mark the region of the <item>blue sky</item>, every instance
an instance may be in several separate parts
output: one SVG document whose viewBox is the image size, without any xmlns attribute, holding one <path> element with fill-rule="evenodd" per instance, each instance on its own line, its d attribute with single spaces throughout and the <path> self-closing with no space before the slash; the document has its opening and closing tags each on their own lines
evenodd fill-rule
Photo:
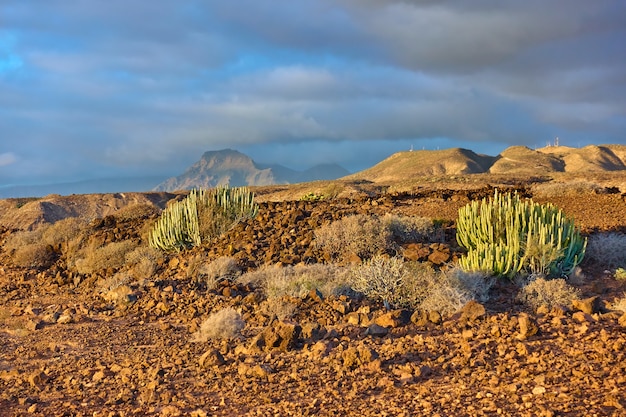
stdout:
<svg viewBox="0 0 626 417">
<path fill-rule="evenodd" d="M 157 0 L 0 0 L 0 185 L 143 175 L 171 176 L 180 174 L 206 151 L 234 147 L 262 163 L 280 163 L 296 169 L 333 161 L 353 171 L 363 169 L 400 150 L 462 147 L 493 155 L 512 145 L 543 146 L 558 136 L 563 146 L 626 142 L 626 2 L 619 0 L 520 1 L 516 0 L 437 1 L 363 0 Z"/>
</svg>

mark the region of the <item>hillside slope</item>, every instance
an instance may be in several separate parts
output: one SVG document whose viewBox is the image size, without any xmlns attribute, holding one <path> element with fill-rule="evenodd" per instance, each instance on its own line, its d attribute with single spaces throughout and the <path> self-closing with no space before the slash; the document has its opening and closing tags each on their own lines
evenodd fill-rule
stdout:
<svg viewBox="0 0 626 417">
<path fill-rule="evenodd" d="M 490 156 L 477 154 L 470 150 L 459 148 L 453 148 L 444 150 L 425 150 L 400 152 L 392 155 L 381 162 L 370 168 L 346 177 L 351 180 L 362 179 L 378 182 L 392 181 L 414 177 L 440 175 L 461 175 L 485 172 L 496 158 Z"/>
</svg>

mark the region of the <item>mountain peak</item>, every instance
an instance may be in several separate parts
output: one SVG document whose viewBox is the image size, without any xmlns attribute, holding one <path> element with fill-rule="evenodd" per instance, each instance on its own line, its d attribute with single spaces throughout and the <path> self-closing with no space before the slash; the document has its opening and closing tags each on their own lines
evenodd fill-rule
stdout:
<svg viewBox="0 0 626 417">
<path fill-rule="evenodd" d="M 233 187 L 242 186 L 258 186 L 304 182 L 316 180 L 329 180 L 339 178 L 350 173 L 339 165 L 327 164 L 323 168 L 313 167 L 303 172 L 292 170 L 280 165 L 259 165 L 248 156 L 238 151 L 231 149 L 224 149 L 214 151 L 208 151 L 203 154 L 200 160 L 191 166 L 181 175 L 167 180 L 155 187 L 154 191 L 171 191 L 195 188 L 211 188 L 223 185 L 229 185 Z"/>
</svg>

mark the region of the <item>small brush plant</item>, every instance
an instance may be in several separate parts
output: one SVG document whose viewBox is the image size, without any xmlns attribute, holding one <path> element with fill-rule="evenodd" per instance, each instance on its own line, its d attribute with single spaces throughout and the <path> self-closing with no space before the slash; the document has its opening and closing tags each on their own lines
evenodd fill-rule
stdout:
<svg viewBox="0 0 626 417">
<path fill-rule="evenodd" d="M 480 201 L 474 201 L 460 209 L 457 224 L 457 242 L 468 251 L 459 261 L 461 268 L 467 271 L 485 271 L 497 276 L 511 278 L 518 274 L 542 275 L 556 277 L 568 276 L 583 259 L 587 241 L 581 236 L 572 219 L 567 218 L 561 210 L 551 204 L 538 204 L 529 199 L 524 201 L 515 193 L 502 194 L 496 190 L 494 196 Z"/>
</svg>

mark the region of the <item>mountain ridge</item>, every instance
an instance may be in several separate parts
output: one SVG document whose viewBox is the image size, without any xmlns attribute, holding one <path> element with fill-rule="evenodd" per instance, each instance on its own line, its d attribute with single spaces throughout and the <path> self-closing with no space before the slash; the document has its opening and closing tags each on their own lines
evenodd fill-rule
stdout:
<svg viewBox="0 0 626 417">
<path fill-rule="evenodd" d="M 478 154 L 468 149 L 456 148 L 437 150 L 404 151 L 393 154 L 372 167 L 345 177 L 350 180 L 365 180 L 377 183 L 398 181 L 413 177 L 478 174 L 504 174 L 527 175 L 558 173 L 578 173 L 626 170 L 626 145 L 591 145 L 581 148 L 573 148 L 562 146 L 550 146 L 533 150 L 524 146 L 511 146 L 496 156 Z"/>
<path fill-rule="evenodd" d="M 210 188 L 223 185 L 238 186 L 261 186 L 307 182 L 318 180 L 332 180 L 348 175 L 348 171 L 336 164 L 323 164 L 315 166 L 303 171 L 296 171 L 278 164 L 263 164 L 257 163 L 248 156 L 238 151 L 231 149 L 223 149 L 215 151 L 208 151 L 203 154 L 199 161 L 190 166 L 183 174 L 166 180 L 154 187 L 153 191 L 172 191 L 196 188 Z"/>
</svg>

